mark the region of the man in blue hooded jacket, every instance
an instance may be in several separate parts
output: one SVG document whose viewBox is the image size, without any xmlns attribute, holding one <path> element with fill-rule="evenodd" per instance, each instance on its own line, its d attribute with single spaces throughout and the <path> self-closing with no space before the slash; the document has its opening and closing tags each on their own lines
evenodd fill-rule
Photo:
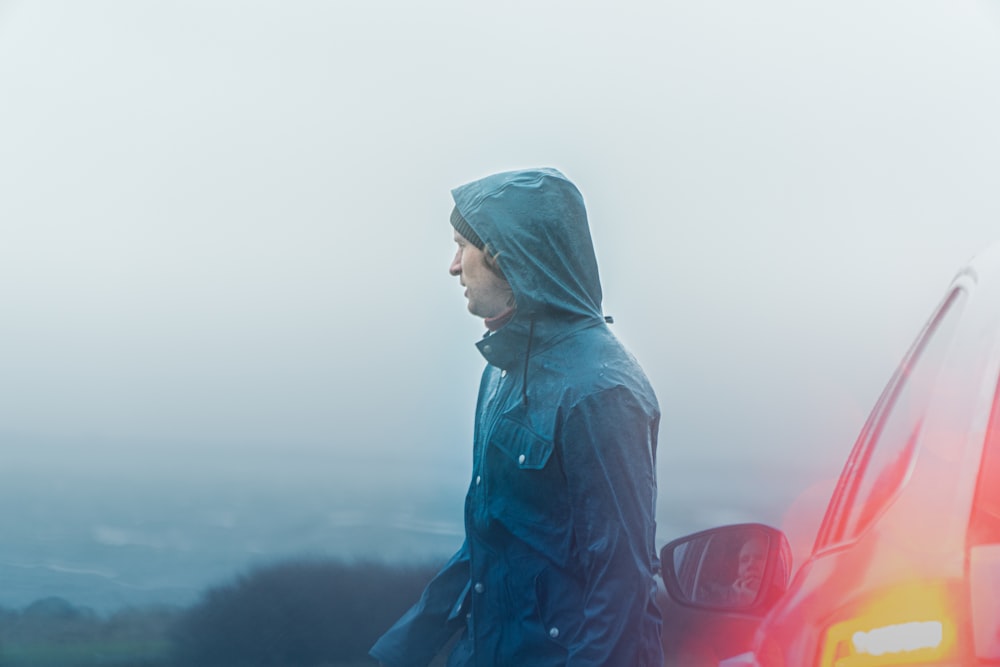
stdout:
<svg viewBox="0 0 1000 667">
<path fill-rule="evenodd" d="M 451 220 L 458 249 L 449 271 L 465 286 L 469 312 L 484 318 L 488 331 L 476 345 L 487 362 L 481 381 L 475 417 L 473 469 L 465 505 L 466 542 L 426 588 L 419 601 L 372 647 L 371 655 L 388 667 L 425 667 L 456 632 L 462 632 L 448 660 L 449 667 L 661 667 L 660 614 L 655 603 L 655 459 L 659 413 L 656 397 L 639 365 L 610 331 L 601 307 L 602 293 L 583 200 L 577 188 L 554 168 L 499 173 L 454 189 Z"/>
</svg>

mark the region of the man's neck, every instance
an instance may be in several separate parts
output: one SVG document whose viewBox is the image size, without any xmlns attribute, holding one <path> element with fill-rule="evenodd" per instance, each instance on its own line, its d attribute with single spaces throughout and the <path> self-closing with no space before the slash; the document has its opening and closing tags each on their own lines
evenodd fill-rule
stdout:
<svg viewBox="0 0 1000 667">
<path fill-rule="evenodd" d="M 487 328 L 490 332 L 496 331 L 508 323 L 513 317 L 516 311 L 515 307 L 511 306 L 506 310 L 496 316 L 484 319 L 484 322 Z"/>
</svg>

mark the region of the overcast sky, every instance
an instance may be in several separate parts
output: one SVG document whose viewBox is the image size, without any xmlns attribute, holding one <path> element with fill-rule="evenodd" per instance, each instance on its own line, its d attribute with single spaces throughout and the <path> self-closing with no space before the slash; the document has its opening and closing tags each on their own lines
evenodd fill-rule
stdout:
<svg viewBox="0 0 1000 667">
<path fill-rule="evenodd" d="M 95 466 L 140 480 L 227 471 L 219 483 L 257 482 L 287 464 L 291 480 L 356 487 L 359 508 L 378 495 L 444 493 L 457 520 L 469 468 L 472 413 L 482 359 L 473 345 L 484 327 L 466 312 L 458 281 L 451 276 L 450 188 L 498 170 L 554 165 L 577 183 L 586 199 L 613 328 L 646 367 L 664 409 L 659 466 L 661 544 L 677 530 L 739 520 L 766 509 L 777 523 L 787 502 L 839 468 L 885 381 L 961 264 L 1000 235 L 1000 12 L 997 3 L 950 1 L 509 2 L 39 1 L 0 1 L 0 437 L 0 475 L 68 476 Z"/>
</svg>

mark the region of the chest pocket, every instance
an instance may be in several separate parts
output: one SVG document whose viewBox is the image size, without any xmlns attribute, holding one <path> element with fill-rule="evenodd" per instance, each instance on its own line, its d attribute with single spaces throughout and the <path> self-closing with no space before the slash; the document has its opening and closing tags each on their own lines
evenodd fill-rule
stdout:
<svg viewBox="0 0 1000 667">
<path fill-rule="evenodd" d="M 552 440 L 545 438 L 523 425 L 508 418 L 501 418 L 488 443 L 486 456 L 487 504 L 490 515 L 503 524 L 513 533 L 530 542 L 539 539 L 538 529 L 543 528 L 543 533 L 550 533 L 567 518 L 566 486 Z"/>
<path fill-rule="evenodd" d="M 526 427 L 519 424 L 508 418 L 501 418 L 494 431 L 490 441 L 491 446 L 501 450 L 519 469 L 534 470 L 540 470 L 544 468 L 552 454 L 553 446 L 552 442 L 536 434 Z"/>
</svg>

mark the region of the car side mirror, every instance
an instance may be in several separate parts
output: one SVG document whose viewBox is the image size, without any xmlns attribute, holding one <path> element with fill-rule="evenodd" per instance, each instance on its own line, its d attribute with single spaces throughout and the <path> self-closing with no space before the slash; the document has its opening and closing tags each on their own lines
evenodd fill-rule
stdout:
<svg viewBox="0 0 1000 667">
<path fill-rule="evenodd" d="M 792 566 L 791 550 L 786 536 L 779 530 L 763 524 L 747 523 L 713 528 L 674 540 L 663 547 L 660 554 L 664 584 L 670 597 L 679 604 L 709 610 L 763 615 L 785 591 L 788 585 Z"/>
</svg>

